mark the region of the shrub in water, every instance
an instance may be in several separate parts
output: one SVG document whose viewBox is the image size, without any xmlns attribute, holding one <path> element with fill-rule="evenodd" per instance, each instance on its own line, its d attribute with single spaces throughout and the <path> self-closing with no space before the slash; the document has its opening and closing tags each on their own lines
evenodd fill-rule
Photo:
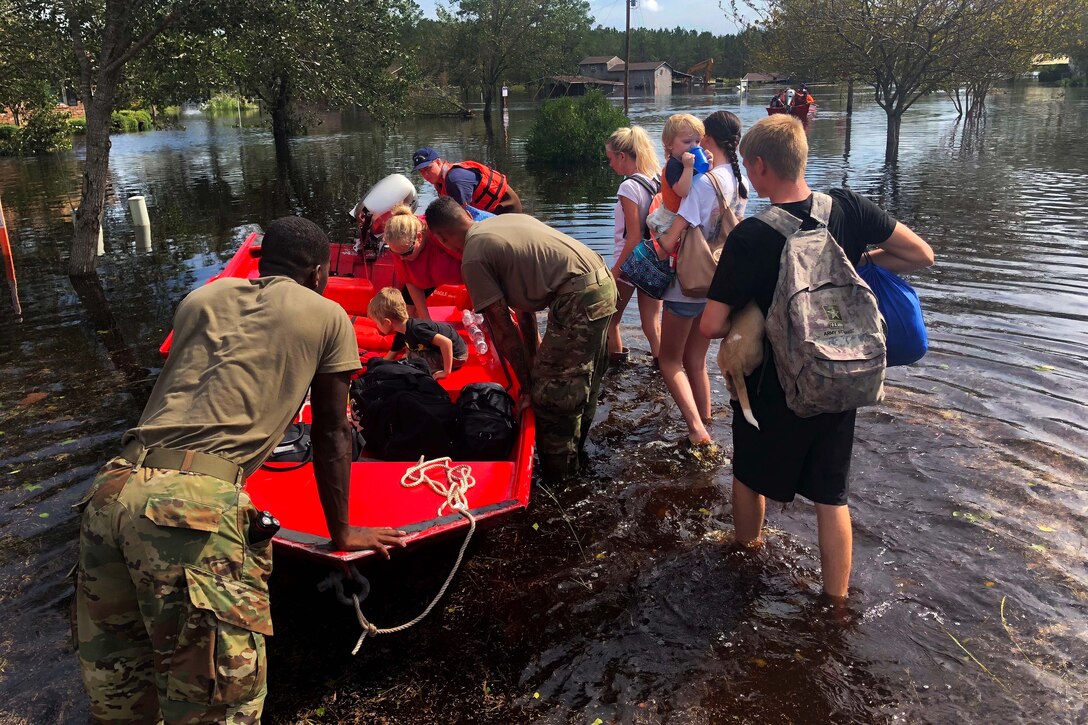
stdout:
<svg viewBox="0 0 1088 725">
<path fill-rule="evenodd" d="M 52 109 L 45 109 L 34 112 L 23 126 L 4 125 L 0 127 L 0 155 L 34 155 L 72 148 L 71 132 L 68 125 L 69 117 L 68 113 L 59 113 Z"/>
<path fill-rule="evenodd" d="M 529 163 L 533 165 L 574 167 L 600 165 L 606 158 L 604 145 L 608 138 L 617 128 L 630 125 L 630 120 L 602 93 L 593 89 L 580 98 L 566 97 L 545 102 L 529 134 L 526 149 Z"/>
<path fill-rule="evenodd" d="M 153 126 L 151 116 L 147 111 L 141 110 L 122 109 L 111 113 L 111 132 L 116 133 L 130 133 L 151 130 Z"/>
<path fill-rule="evenodd" d="M 75 135 L 82 135 L 86 134 L 86 118 L 73 118 L 68 120 L 68 126 L 71 133 Z"/>
</svg>

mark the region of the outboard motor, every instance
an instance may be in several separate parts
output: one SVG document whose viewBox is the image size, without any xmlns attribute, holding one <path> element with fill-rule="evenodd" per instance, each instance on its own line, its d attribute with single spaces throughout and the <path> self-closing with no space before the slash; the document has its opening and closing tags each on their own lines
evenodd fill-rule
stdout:
<svg viewBox="0 0 1088 725">
<path fill-rule="evenodd" d="M 402 174 L 391 174 L 375 184 L 362 200 L 352 209 L 351 213 L 358 223 L 358 236 L 355 243 L 355 251 L 368 262 L 375 261 L 382 250 L 384 243 L 382 238 L 385 224 L 393 207 L 401 203 L 407 204 L 415 213 L 417 206 L 417 194 L 414 184 Z"/>
</svg>

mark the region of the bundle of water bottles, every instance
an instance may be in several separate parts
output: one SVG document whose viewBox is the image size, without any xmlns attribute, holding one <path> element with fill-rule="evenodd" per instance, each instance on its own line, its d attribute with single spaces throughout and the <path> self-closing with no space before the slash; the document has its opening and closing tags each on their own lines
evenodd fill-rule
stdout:
<svg viewBox="0 0 1088 725">
<path fill-rule="evenodd" d="M 481 314 L 473 312 L 473 310 L 465 309 L 462 315 L 462 321 L 476 351 L 479 355 L 483 355 L 487 353 L 489 348 L 483 331 L 480 326 L 484 323 L 484 318 Z"/>
</svg>

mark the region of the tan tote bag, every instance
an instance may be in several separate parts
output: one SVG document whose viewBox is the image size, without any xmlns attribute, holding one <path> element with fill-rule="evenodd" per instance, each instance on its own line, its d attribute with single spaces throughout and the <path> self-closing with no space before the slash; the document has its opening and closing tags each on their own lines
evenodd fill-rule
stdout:
<svg viewBox="0 0 1088 725">
<path fill-rule="evenodd" d="M 707 172 L 717 197 L 719 206 L 719 216 L 710 239 L 705 237 L 699 225 L 692 225 L 684 232 L 678 251 L 676 273 L 683 294 L 690 297 L 702 298 L 707 296 L 726 239 L 739 220 L 732 208 L 726 201 L 718 179 L 713 173 Z"/>
</svg>

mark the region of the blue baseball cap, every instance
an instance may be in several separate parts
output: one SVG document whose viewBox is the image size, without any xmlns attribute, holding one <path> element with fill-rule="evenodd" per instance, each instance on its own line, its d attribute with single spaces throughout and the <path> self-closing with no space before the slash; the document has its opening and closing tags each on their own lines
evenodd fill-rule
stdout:
<svg viewBox="0 0 1088 725">
<path fill-rule="evenodd" d="M 441 158 L 441 156 L 437 150 L 431 147 L 424 147 L 416 150 L 412 156 L 413 169 L 417 171 L 424 167 Z"/>
</svg>

